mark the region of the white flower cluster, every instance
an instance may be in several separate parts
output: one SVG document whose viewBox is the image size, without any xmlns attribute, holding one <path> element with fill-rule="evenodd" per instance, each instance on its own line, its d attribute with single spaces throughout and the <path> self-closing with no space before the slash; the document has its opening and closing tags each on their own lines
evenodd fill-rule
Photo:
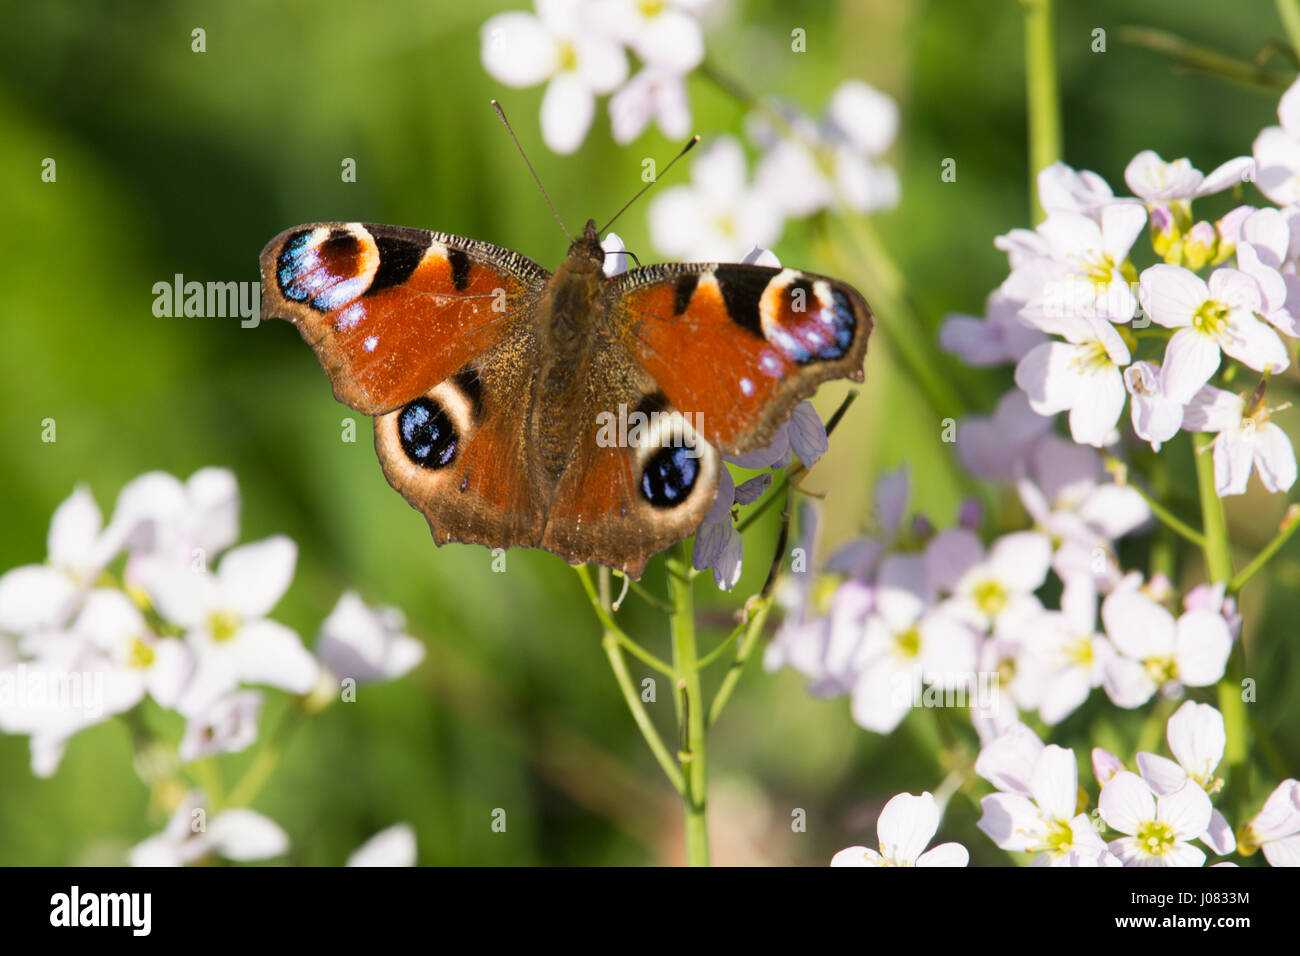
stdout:
<svg viewBox="0 0 1300 956">
<path fill-rule="evenodd" d="M 33 773 L 48 777 L 58 768 L 68 739 L 79 731 L 134 709 L 146 696 L 185 717 L 187 724 L 174 756 L 183 765 L 209 755 L 244 750 L 256 740 L 262 695 L 242 685 L 265 685 L 303 696 L 319 688 L 333 695 L 341 678 L 362 682 L 399 677 L 423 659 L 423 645 L 405 633 L 401 614 L 390 608 L 369 608 L 353 593 L 345 593 L 322 626 L 314 656 L 295 631 L 268 617 L 290 585 L 296 561 L 295 543 L 281 535 L 237 547 L 240 497 L 234 474 L 221 468 L 204 468 L 184 482 L 164 472 L 146 473 L 125 486 L 107 525 L 89 490 L 80 486 L 55 510 L 49 531 L 47 562 L 15 568 L 0 576 L 0 731 L 30 737 Z"/>
<path fill-rule="evenodd" d="M 989 298 L 987 318 L 951 315 L 940 330 L 941 345 L 970 364 L 984 366 L 1015 362 L 1015 383 L 1039 416 L 1068 412 L 1070 433 L 1076 442 L 1102 448 L 1120 443 L 1119 422 L 1127 403 L 1133 433 L 1157 451 L 1182 430 L 1214 433 L 1215 487 L 1220 496 L 1243 494 L 1253 470 L 1269 492 L 1289 491 L 1297 477 L 1296 457 L 1289 439 L 1270 417 L 1285 408 L 1265 404 L 1268 377 L 1287 368 L 1300 331 L 1300 188 L 1300 82 L 1284 95 L 1278 110 L 1282 126 L 1265 129 L 1254 142 L 1254 156 L 1228 160 L 1206 176 L 1185 159 L 1167 162 L 1149 149 L 1135 156 L 1124 172 L 1133 198 L 1116 197 L 1101 176 L 1057 163 L 1039 173 L 1039 197 L 1048 217 L 1034 230 L 1015 229 L 995 242 L 1008 256 L 1011 274 Z M 1239 204 L 1213 223 L 1195 218 L 1194 202 L 1252 182 L 1278 207 Z M 1131 257 L 1145 225 L 1156 262 L 1139 273 Z M 1240 394 L 1221 388 L 1243 369 L 1257 373 Z"/>
<path fill-rule="evenodd" d="M 879 159 L 892 144 L 898 128 L 898 111 L 894 100 L 859 80 L 849 80 L 834 90 L 824 116 L 817 119 L 784 102 L 763 102 L 749 119 L 750 138 L 762 154 L 751 181 L 741 141 L 729 136 L 713 137 L 693 165 L 690 184 L 665 189 L 652 203 L 648 215 L 653 244 L 664 254 L 684 261 L 736 261 L 752 247 L 769 247 L 778 240 L 786 218 L 803 218 L 835 205 L 867 213 L 890 209 L 899 201 L 899 184 L 895 171 Z M 612 137 L 622 145 L 638 138 L 653 120 L 667 137 L 684 140 L 692 128 L 686 78 L 704 63 L 704 23 L 715 10 L 711 0 L 535 0 L 535 12 L 513 11 L 491 17 L 481 29 L 481 58 L 488 75 L 513 87 L 531 87 L 546 82 L 540 118 L 543 139 L 554 152 L 571 153 L 582 144 L 595 118 L 597 96 L 608 95 Z M 628 51 L 642 64 L 629 80 Z"/>
</svg>

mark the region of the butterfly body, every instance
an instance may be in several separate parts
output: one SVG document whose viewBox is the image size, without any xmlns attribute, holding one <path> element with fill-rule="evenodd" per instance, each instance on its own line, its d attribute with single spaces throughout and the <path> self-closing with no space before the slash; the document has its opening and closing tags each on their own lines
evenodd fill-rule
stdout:
<svg viewBox="0 0 1300 956">
<path fill-rule="evenodd" d="M 465 540 L 494 548 L 545 547 L 573 563 L 595 561 L 639 576 L 649 556 L 692 533 L 714 502 L 724 454 L 744 453 L 766 446 L 797 403 L 834 376 L 861 379 L 872 314 L 860 295 L 843 283 L 794 271 L 742 265 L 664 264 L 606 277 L 596 224 L 590 221 L 554 274 L 515 252 L 477 241 L 423 230 L 355 223 L 320 223 L 287 230 L 262 251 L 263 312 L 292 321 L 317 353 L 340 401 L 375 418 L 375 447 L 388 482 L 428 519 L 436 544 Z M 612 426 L 637 422 L 627 435 Z"/>
</svg>

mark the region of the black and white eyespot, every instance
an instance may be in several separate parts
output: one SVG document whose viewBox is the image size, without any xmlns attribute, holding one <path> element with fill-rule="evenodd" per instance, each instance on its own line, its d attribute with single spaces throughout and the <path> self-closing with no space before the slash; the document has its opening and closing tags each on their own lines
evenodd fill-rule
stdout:
<svg viewBox="0 0 1300 956">
<path fill-rule="evenodd" d="M 648 413 L 635 444 L 639 472 L 638 493 L 652 507 L 658 509 L 675 509 L 694 501 L 704 489 L 713 487 L 718 467 L 717 452 L 699 434 L 692 416 L 673 410 L 661 410 L 657 407 Z M 656 404 L 649 399 L 638 412 Z"/>
<path fill-rule="evenodd" d="M 473 372 L 463 370 L 385 418 L 381 428 L 381 440 L 387 443 L 391 452 L 400 452 L 400 458 L 424 470 L 438 471 L 452 464 L 473 430 L 476 418 L 481 414 L 481 385 Z"/>
</svg>

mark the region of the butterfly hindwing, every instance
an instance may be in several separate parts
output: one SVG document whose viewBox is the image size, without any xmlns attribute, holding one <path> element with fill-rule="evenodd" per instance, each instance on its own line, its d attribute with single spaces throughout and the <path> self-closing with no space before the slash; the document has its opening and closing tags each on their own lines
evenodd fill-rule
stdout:
<svg viewBox="0 0 1300 956">
<path fill-rule="evenodd" d="M 484 242 L 413 228 L 337 222 L 302 225 L 280 234 L 267 245 L 261 256 L 263 312 L 292 321 L 315 349 L 340 401 L 365 414 L 382 414 L 411 401 L 500 343 L 528 314 L 549 273 L 522 255 Z"/>
<path fill-rule="evenodd" d="M 837 377 L 861 381 L 873 314 L 864 299 L 853 287 L 834 279 L 793 270 L 750 265 L 680 263 L 656 265 L 629 271 L 611 280 L 607 295 L 630 333 L 633 354 L 678 410 L 700 415 L 702 433 L 725 454 L 740 454 L 766 446 L 800 400 L 809 397 L 820 383 Z"/>
</svg>

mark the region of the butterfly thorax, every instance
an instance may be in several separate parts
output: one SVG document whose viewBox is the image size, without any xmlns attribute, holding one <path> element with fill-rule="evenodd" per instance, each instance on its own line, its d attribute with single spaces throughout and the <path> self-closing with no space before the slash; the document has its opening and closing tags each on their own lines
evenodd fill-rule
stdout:
<svg viewBox="0 0 1300 956">
<path fill-rule="evenodd" d="M 571 244 L 567 257 L 548 282 L 537 314 L 539 326 L 537 338 L 542 352 L 534 381 L 530 430 L 541 471 L 554 483 L 565 471 L 579 442 L 579 431 L 594 426 L 584 414 L 575 415 L 571 412 L 585 408 L 591 361 L 598 344 L 603 282 L 603 253 L 594 221 L 589 220 L 582 236 Z"/>
</svg>

